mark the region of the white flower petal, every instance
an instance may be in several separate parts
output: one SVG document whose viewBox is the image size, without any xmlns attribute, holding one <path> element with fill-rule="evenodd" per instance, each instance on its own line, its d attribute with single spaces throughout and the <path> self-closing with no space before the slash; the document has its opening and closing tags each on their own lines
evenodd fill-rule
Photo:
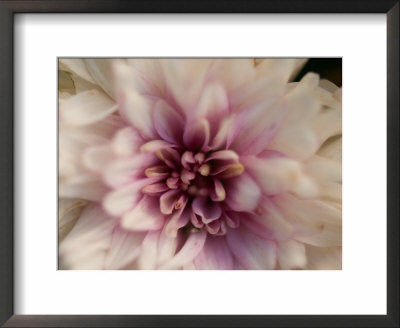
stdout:
<svg viewBox="0 0 400 328">
<path fill-rule="evenodd" d="M 285 213 L 286 218 L 292 223 L 295 228 L 295 239 L 301 242 L 315 246 L 322 247 L 337 246 L 341 246 L 342 242 L 342 224 L 341 211 L 337 208 L 327 203 L 317 200 L 300 200 L 288 194 L 283 194 L 276 197 L 274 200 Z"/>
<path fill-rule="evenodd" d="M 97 122 L 116 111 L 118 106 L 111 98 L 97 90 L 89 90 L 70 97 L 66 99 L 60 99 L 60 113 L 61 117 L 60 119 L 70 124 L 79 125 L 85 125 Z"/>
<path fill-rule="evenodd" d="M 291 241 L 281 242 L 278 245 L 278 261 L 281 269 L 285 270 L 298 269 L 304 269 L 307 264 L 307 260 L 305 248 L 304 244 L 298 242 L 293 240 L 289 240 Z"/>
<path fill-rule="evenodd" d="M 193 260 L 201 251 L 206 240 L 207 234 L 204 230 L 199 232 L 192 232 L 187 239 L 182 247 L 177 254 L 164 264 L 160 266 L 160 269 L 165 270 L 177 269 L 182 267 Z"/>
<path fill-rule="evenodd" d="M 71 231 L 61 243 L 59 249 L 60 269 L 75 269 L 79 270 L 92 269 L 96 270 L 100 269 L 104 269 L 104 262 L 111 243 L 112 233 L 117 222 L 104 213 L 99 206 L 90 204 L 86 207 Z"/>
<path fill-rule="evenodd" d="M 132 210 L 128 212 L 122 216 L 121 225 L 124 229 L 139 231 L 146 231 L 157 230 L 161 229 L 164 223 L 164 216 L 160 212 L 158 206 L 158 201 L 156 198 L 147 196 L 145 195 Z"/>
<path fill-rule="evenodd" d="M 141 244 L 146 234 L 142 232 L 136 232 L 126 231 L 117 227 L 113 232 L 112 237 L 112 241 L 108 252 L 105 258 L 104 267 L 105 269 L 114 270 L 118 270 L 125 269 L 129 265 L 130 265 L 139 257 L 141 249 Z"/>
</svg>

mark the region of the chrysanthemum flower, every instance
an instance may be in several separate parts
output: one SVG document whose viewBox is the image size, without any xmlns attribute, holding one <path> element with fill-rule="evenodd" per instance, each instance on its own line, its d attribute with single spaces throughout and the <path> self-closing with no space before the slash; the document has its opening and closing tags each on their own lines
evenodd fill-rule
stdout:
<svg viewBox="0 0 400 328">
<path fill-rule="evenodd" d="M 309 73 L 298 83 L 288 83 L 304 60 L 278 59 L 273 60 L 227 59 L 177 59 L 71 60 L 61 62 L 63 85 L 68 85 L 60 95 L 60 198 L 62 228 L 73 226 L 60 243 L 60 268 L 72 269 L 337 269 L 341 267 L 341 90 L 327 81 L 320 81 L 316 74 Z"/>
</svg>

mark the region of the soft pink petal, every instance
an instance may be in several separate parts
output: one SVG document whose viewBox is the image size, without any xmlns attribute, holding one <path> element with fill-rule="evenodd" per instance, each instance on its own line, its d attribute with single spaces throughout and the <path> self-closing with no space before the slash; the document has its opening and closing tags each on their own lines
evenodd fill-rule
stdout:
<svg viewBox="0 0 400 328">
<path fill-rule="evenodd" d="M 180 210 L 174 212 L 172 216 L 170 217 L 168 222 L 165 227 L 165 234 L 173 238 L 177 237 L 178 230 L 188 224 L 190 217 L 192 211 L 190 207 L 185 205 L 186 206 L 182 206 Z"/>
<path fill-rule="evenodd" d="M 213 179 L 214 185 L 214 187 L 211 192 L 210 198 L 214 201 L 220 202 L 221 201 L 225 200 L 226 196 L 226 192 L 224 187 L 220 180 L 216 179 Z"/>
<path fill-rule="evenodd" d="M 120 228 L 115 228 L 112 237 L 112 241 L 108 252 L 105 258 L 104 268 L 111 270 L 120 270 L 125 268 L 130 265 L 137 259 L 140 254 L 141 248 L 141 244 L 146 234 L 142 232 L 136 232 L 126 231 Z"/>
<path fill-rule="evenodd" d="M 226 236 L 229 248 L 237 261 L 246 269 L 270 270 L 275 268 L 277 260 L 277 248 L 275 243 L 271 241 L 263 239 L 251 233 L 244 228 L 232 229 L 228 231 Z"/>
<path fill-rule="evenodd" d="M 269 144 L 273 139 L 278 131 L 286 111 L 285 105 L 281 99 L 272 98 L 268 98 L 254 105 L 238 114 L 235 124 L 239 132 L 230 147 L 238 153 L 244 155 L 257 154 L 266 149 Z"/>
<path fill-rule="evenodd" d="M 92 147 L 88 147 L 83 154 L 83 162 L 85 167 L 96 172 L 100 172 L 108 163 L 112 157 L 112 151 L 109 145 L 105 144 L 106 145 L 97 145 Z"/>
<path fill-rule="evenodd" d="M 139 154 L 139 155 L 127 158 L 125 157 L 114 159 L 105 169 L 103 173 L 103 178 L 106 183 L 111 187 L 119 187 L 126 184 L 134 182 L 137 178 L 137 177 L 142 175 L 145 167 L 153 166 L 156 162 L 156 158 L 151 154 Z"/>
<path fill-rule="evenodd" d="M 179 199 L 182 194 L 182 190 L 170 190 L 166 192 L 160 197 L 160 207 L 161 213 L 166 214 L 171 214 L 175 208 L 176 205 Z"/>
<path fill-rule="evenodd" d="M 229 207 L 231 209 L 235 211 L 250 211 L 254 210 L 257 206 L 259 202 L 261 195 L 261 191 L 260 189 L 252 177 L 248 173 L 244 173 L 239 176 L 228 180 L 226 184 L 227 194 L 226 203 Z"/>
<path fill-rule="evenodd" d="M 163 100 L 159 100 L 156 104 L 153 113 L 153 119 L 155 128 L 160 137 L 166 141 L 172 143 L 177 144 L 181 142 L 183 133 L 184 120 L 180 114 L 170 106 Z"/>
<path fill-rule="evenodd" d="M 125 213 L 134 207 L 139 200 L 142 195 L 140 190 L 145 186 L 152 183 L 157 181 L 157 178 L 145 178 L 147 179 L 138 180 L 130 184 L 124 186 L 118 189 L 113 190 L 106 195 L 102 203 L 104 208 L 108 213 L 112 215 L 119 216 Z"/>
<path fill-rule="evenodd" d="M 132 127 L 125 127 L 119 130 L 118 130 L 114 137 L 112 141 L 111 147 L 114 153 L 118 156 L 131 156 L 137 153 L 141 146 L 143 142 L 143 140 Z"/>
<path fill-rule="evenodd" d="M 201 119 L 190 123 L 186 123 L 183 139 L 185 146 L 190 150 L 195 151 L 206 150 L 208 146 L 210 139 L 210 127 L 209 122 L 205 119 Z"/>
<path fill-rule="evenodd" d="M 121 225 L 124 229 L 139 231 L 145 231 L 158 230 L 162 228 L 164 224 L 164 216 L 159 210 L 158 205 L 158 201 L 156 198 L 144 195 L 142 198 L 134 208 L 122 216 Z"/>
<path fill-rule="evenodd" d="M 250 215 L 244 220 L 241 222 L 250 230 L 261 237 L 277 241 L 286 241 L 293 238 L 294 231 L 294 227 L 289 221 L 285 219 L 284 213 L 270 200 L 264 197 L 260 201 L 260 203 L 256 210 L 254 215 Z"/>
<path fill-rule="evenodd" d="M 220 205 L 218 203 L 210 201 L 208 198 L 198 196 L 193 200 L 192 205 L 193 212 L 201 217 L 203 222 L 206 224 L 211 222 L 217 219 L 221 216 L 222 212 Z"/>
<path fill-rule="evenodd" d="M 202 249 L 207 237 L 207 232 L 203 231 L 199 231 L 197 232 L 192 232 L 187 239 L 183 246 L 176 255 L 164 264 L 160 266 L 160 269 L 166 270 L 167 269 L 175 269 L 180 268 L 186 264 L 191 261 L 199 254 Z"/>
<path fill-rule="evenodd" d="M 211 120 L 216 120 L 222 116 L 227 114 L 229 107 L 229 101 L 225 90 L 222 85 L 215 83 L 209 83 L 205 88 L 201 95 L 197 108 L 193 111 L 188 114 L 189 121 L 196 120 L 202 118 L 207 118 Z"/>
<path fill-rule="evenodd" d="M 202 250 L 194 260 L 195 268 L 203 270 L 214 270 L 218 269 L 223 270 L 233 270 L 233 257 L 224 237 L 214 237 L 208 236 L 206 241 Z"/>
</svg>

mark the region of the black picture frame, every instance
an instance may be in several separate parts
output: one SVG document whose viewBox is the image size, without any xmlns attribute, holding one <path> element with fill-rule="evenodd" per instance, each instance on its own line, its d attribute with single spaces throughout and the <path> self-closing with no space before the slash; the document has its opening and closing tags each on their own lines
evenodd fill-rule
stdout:
<svg viewBox="0 0 400 328">
<path fill-rule="evenodd" d="M 393 0 L 218 0 L 187 1 L 183 0 L 92 0 L 26 0 L 0 0 L 0 150 L 0 323 L 5 327 L 151 327 L 155 326 L 192 327 L 204 326 L 255 327 L 399 327 L 399 168 L 399 0 Z M 14 315 L 14 305 L 13 288 L 14 284 L 13 255 L 14 183 L 15 179 L 13 167 L 14 145 L 13 76 L 13 42 L 14 14 L 21 13 L 122 13 L 130 13 L 384 13 L 387 18 L 387 315 L 298 315 L 284 316 L 280 315 L 228 316 L 219 315 L 207 316 L 184 316 L 106 315 Z"/>
</svg>

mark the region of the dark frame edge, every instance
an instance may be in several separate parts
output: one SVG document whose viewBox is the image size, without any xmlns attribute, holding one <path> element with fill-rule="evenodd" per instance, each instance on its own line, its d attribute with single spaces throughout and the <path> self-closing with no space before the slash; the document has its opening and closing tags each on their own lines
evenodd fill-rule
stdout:
<svg viewBox="0 0 400 328">
<path fill-rule="evenodd" d="M 14 297 L 13 293 L 14 277 L 13 245 L 14 241 L 13 231 L 14 207 L 13 159 L 14 153 L 14 131 L 13 124 L 14 120 L 13 109 L 13 12 L 0 2 L 0 44 L 0 60 L 2 73 L 0 75 L 0 109 L 1 113 L 0 128 L 0 148 L 2 152 L 0 159 L 0 207 L 1 211 L 0 228 L 0 326 L 14 313 Z"/>
<path fill-rule="evenodd" d="M 387 14 L 387 219 L 387 285 L 391 287 L 387 289 L 387 311 L 388 317 L 396 327 L 399 327 L 399 259 L 399 244 L 398 240 L 399 226 L 399 204 L 398 200 L 399 196 L 399 151 L 400 147 L 399 136 L 399 94 L 398 90 L 399 86 L 399 32 L 400 26 L 399 19 L 400 5 L 398 1 Z"/>
</svg>

